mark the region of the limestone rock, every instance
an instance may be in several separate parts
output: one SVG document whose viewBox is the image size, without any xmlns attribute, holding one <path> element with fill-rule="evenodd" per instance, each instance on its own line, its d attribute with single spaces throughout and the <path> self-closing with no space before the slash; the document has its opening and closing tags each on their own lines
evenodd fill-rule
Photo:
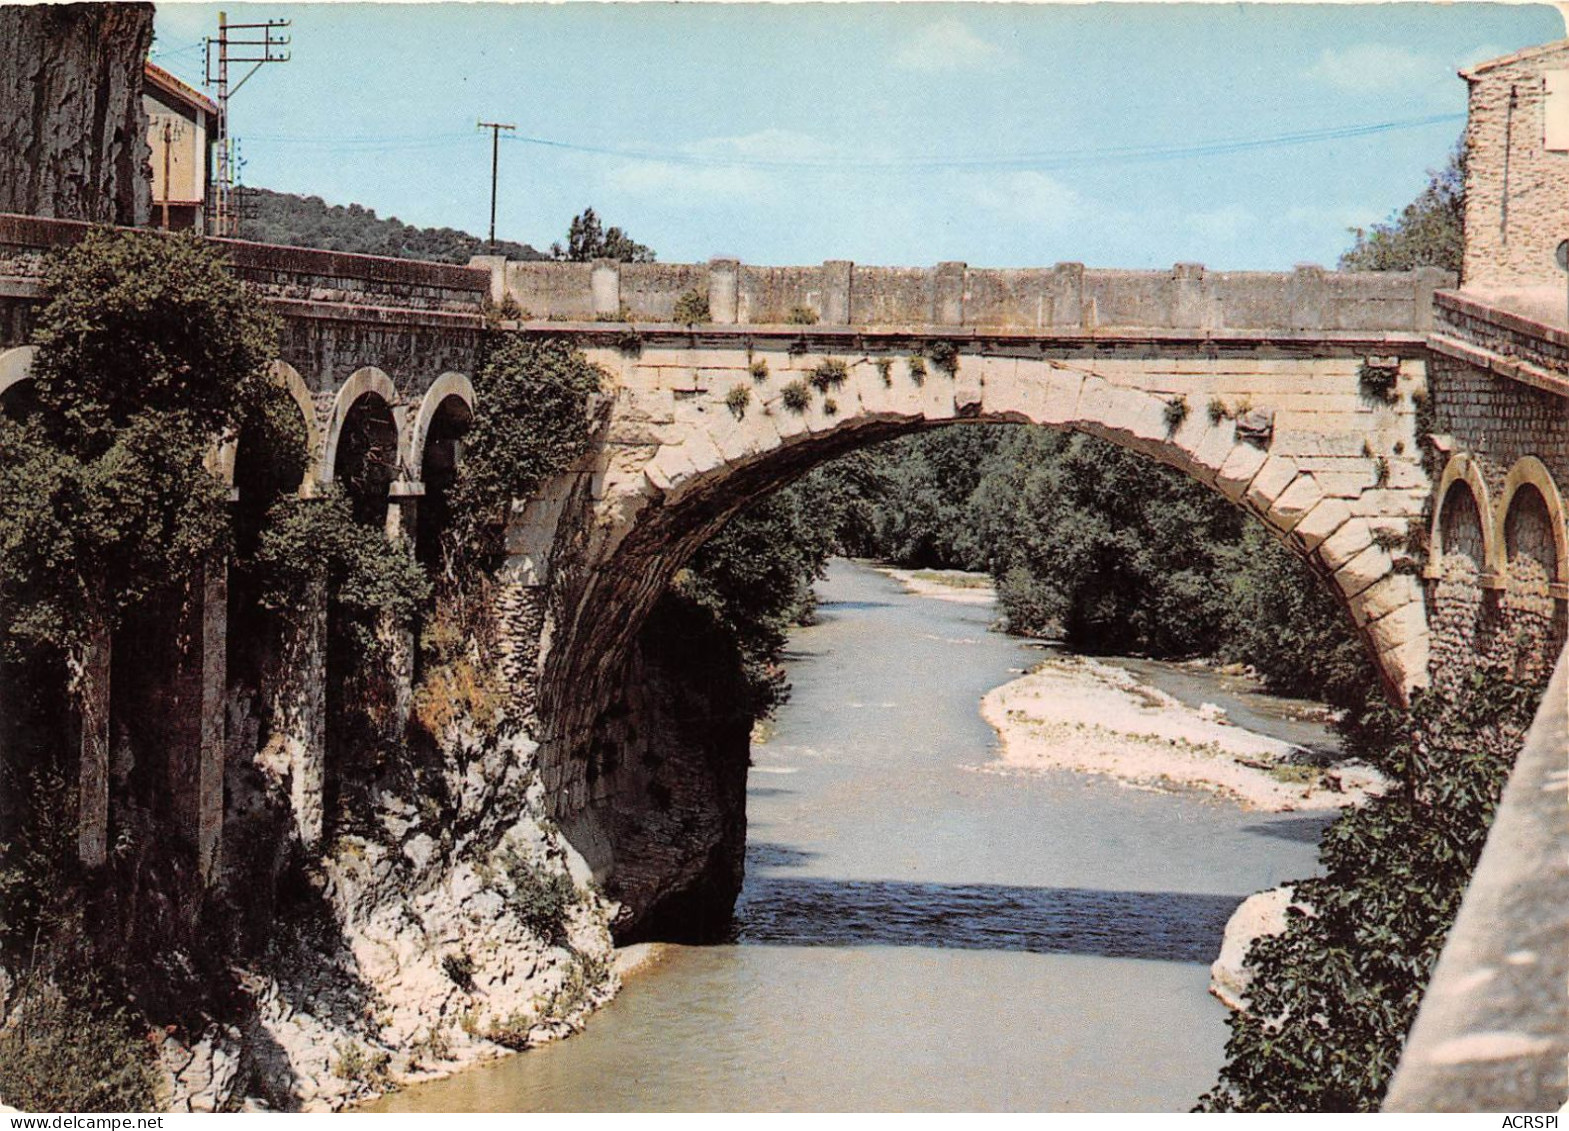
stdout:
<svg viewBox="0 0 1569 1131">
<path fill-rule="evenodd" d="M 1220 952 L 1211 967 L 1210 992 L 1231 1009 L 1245 1012 L 1247 1008 L 1246 993 L 1254 973 L 1244 965 L 1248 950 L 1255 940 L 1281 933 L 1286 928 L 1286 910 L 1292 899 L 1292 887 L 1284 886 L 1256 894 L 1243 901 L 1227 922 Z"/>
</svg>

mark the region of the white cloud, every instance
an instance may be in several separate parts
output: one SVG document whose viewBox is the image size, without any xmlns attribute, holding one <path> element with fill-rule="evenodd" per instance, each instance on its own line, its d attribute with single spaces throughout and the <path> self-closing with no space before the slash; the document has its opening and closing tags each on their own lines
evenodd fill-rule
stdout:
<svg viewBox="0 0 1569 1131">
<path fill-rule="evenodd" d="M 1236 203 L 1217 208 L 1188 214 L 1184 219 L 1186 226 L 1195 234 L 1207 240 L 1220 241 L 1234 241 L 1257 225 L 1257 218 L 1253 212 Z"/>
<path fill-rule="evenodd" d="M 1449 82 L 1453 70 L 1437 58 L 1416 53 L 1397 45 L 1363 43 L 1340 49 L 1325 49 L 1305 74 L 1347 93 L 1361 94 L 1394 92 Z"/>
<path fill-rule="evenodd" d="M 971 193 L 976 204 L 1008 219 L 1036 226 L 1059 226 L 1084 216 L 1087 203 L 1074 189 L 1041 172 L 1022 171 L 999 175 L 977 175 Z"/>
<path fill-rule="evenodd" d="M 901 69 L 926 72 L 955 71 L 984 66 L 1008 66 L 1015 62 L 1014 52 L 980 38 L 957 17 L 949 16 L 928 25 L 907 39 L 894 53 L 893 64 Z"/>
</svg>

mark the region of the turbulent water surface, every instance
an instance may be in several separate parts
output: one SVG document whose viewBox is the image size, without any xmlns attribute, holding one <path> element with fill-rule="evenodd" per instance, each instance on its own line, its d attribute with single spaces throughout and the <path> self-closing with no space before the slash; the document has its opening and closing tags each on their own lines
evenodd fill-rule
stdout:
<svg viewBox="0 0 1569 1131">
<path fill-rule="evenodd" d="M 1126 789 L 1102 778 L 989 770 L 995 737 L 978 713 L 979 698 L 1039 658 L 1030 645 L 987 631 L 992 609 L 917 597 L 870 569 L 838 561 L 821 587 L 821 622 L 792 637 L 791 696 L 772 739 L 756 749 L 750 779 L 748 872 L 734 945 L 671 948 L 576 1037 L 389 1099 L 386 1110 L 1186 1110 L 1211 1083 L 1222 1060 L 1226 1010 L 1205 992 L 1227 915 L 1245 895 L 1313 870 L 1316 838 L 1327 817 L 1251 813 L 1217 800 Z M 1179 698 L 1216 701 L 1253 727 L 1302 744 L 1327 742 L 1320 727 L 1279 717 L 1273 705 L 1200 673 L 1145 664 L 1138 671 Z"/>
</svg>

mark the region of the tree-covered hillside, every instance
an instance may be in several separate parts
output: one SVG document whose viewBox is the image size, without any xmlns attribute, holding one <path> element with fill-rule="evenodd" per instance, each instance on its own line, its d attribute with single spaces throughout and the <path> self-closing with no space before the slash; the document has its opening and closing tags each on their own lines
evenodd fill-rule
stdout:
<svg viewBox="0 0 1569 1131">
<path fill-rule="evenodd" d="M 467 263 L 471 256 L 489 253 L 486 239 L 452 228 L 419 228 L 392 217 L 379 218 L 374 210 L 357 204 L 331 205 L 316 196 L 303 196 L 260 188 L 247 188 L 243 191 L 241 235 L 244 239 L 283 245 L 440 262 Z M 498 239 L 494 253 L 516 260 L 542 260 L 549 257 L 529 245 Z"/>
</svg>

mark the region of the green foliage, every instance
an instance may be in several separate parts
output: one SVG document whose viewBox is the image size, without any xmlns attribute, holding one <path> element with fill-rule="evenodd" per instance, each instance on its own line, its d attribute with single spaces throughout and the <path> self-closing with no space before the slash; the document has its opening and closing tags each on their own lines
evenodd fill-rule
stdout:
<svg viewBox="0 0 1569 1131">
<path fill-rule="evenodd" d="M 956 375 L 959 367 L 959 349 L 955 342 L 948 340 L 937 340 L 928 344 L 925 349 L 925 354 L 936 367 L 946 373 L 951 377 Z"/>
<path fill-rule="evenodd" d="M 242 222 L 242 237 L 260 242 L 390 257 L 467 264 L 472 256 L 494 254 L 514 260 L 536 261 L 549 258 L 531 246 L 507 240 L 497 240 L 493 253 L 485 238 L 451 228 L 418 228 L 391 217 L 379 219 L 375 211 L 356 204 L 328 205 L 318 196 L 302 196 L 257 188 L 241 188 L 250 216 Z"/>
<path fill-rule="evenodd" d="M 927 367 L 925 359 L 917 354 L 908 358 L 906 363 L 909 376 L 913 383 L 918 386 L 923 386 L 927 373 Z"/>
<path fill-rule="evenodd" d="M 369 1049 L 355 1041 L 344 1040 L 336 1043 L 332 1072 L 340 1079 L 379 1090 L 386 1088 L 391 1083 L 390 1070 L 390 1052 L 377 1048 Z"/>
<path fill-rule="evenodd" d="M 749 372 L 753 380 L 759 383 L 766 381 L 769 375 L 769 368 L 765 359 L 757 359 L 752 361 L 749 367 Z"/>
<path fill-rule="evenodd" d="M 808 379 L 811 385 L 820 392 L 825 393 L 844 384 L 849 375 L 848 367 L 843 360 L 835 358 L 826 358 L 809 372 Z"/>
<path fill-rule="evenodd" d="M 1200 1111 L 1377 1111 L 1430 974 L 1480 853 L 1505 779 L 1527 729 L 1540 689 L 1515 683 L 1500 671 L 1473 670 L 1455 684 L 1416 694 L 1410 713 L 1390 729 L 1377 761 L 1399 783 L 1392 792 L 1344 815 L 1326 832 L 1321 848 L 1325 875 L 1296 884 L 1295 899 L 1309 909 L 1289 912 L 1285 933 L 1256 941 L 1247 959 L 1255 974 L 1248 1013 L 1234 1013 L 1221 1082 L 1201 1100 Z"/>
<path fill-rule="evenodd" d="M 36 977 L 25 983 L 0 1035 L 0 1095 L 8 1105 L 31 1112 L 127 1112 L 152 1110 L 156 1101 L 149 1044 L 126 1010 L 114 1004 L 90 977 L 61 978 L 57 984 Z"/>
<path fill-rule="evenodd" d="M 892 359 L 884 357 L 877 359 L 875 363 L 877 371 L 885 387 L 891 387 L 892 383 L 891 371 L 892 369 Z"/>
<path fill-rule="evenodd" d="M 1257 522 L 1247 522 L 1241 533 L 1241 540 L 1227 556 L 1227 568 L 1221 579 L 1230 612 L 1219 650 L 1222 659 L 1252 665 L 1273 693 L 1322 699 L 1359 716 L 1382 701 L 1382 691 L 1368 661 L 1364 647 L 1353 634 L 1342 611 L 1327 587 Z"/>
<path fill-rule="evenodd" d="M 600 390 L 605 374 L 566 341 L 509 336 L 492 350 L 476 378 L 476 409 L 472 427 L 465 438 L 466 456 L 452 494 L 453 534 L 448 548 L 458 556 L 472 555 L 479 564 L 493 564 L 502 556 L 504 532 L 513 500 L 526 499 L 585 452 L 591 440 L 590 397 Z"/>
<path fill-rule="evenodd" d="M 1228 410 L 1223 400 L 1218 397 L 1212 397 L 1208 403 L 1207 408 L 1208 418 L 1212 424 L 1217 424 L 1228 416 Z"/>
<path fill-rule="evenodd" d="M 476 968 L 473 958 L 467 951 L 456 951 L 443 955 L 441 962 L 443 973 L 459 988 L 471 992 L 474 988 L 474 976 Z"/>
<path fill-rule="evenodd" d="M 1176 432 L 1187 419 L 1190 409 L 1185 396 L 1173 396 L 1165 401 L 1163 408 L 1163 417 L 1168 436 Z"/>
<path fill-rule="evenodd" d="M 333 488 L 312 499 L 284 496 L 270 510 L 253 559 L 244 567 L 255 576 L 260 606 L 287 616 L 310 609 L 312 588 L 322 586 L 345 614 L 345 629 L 359 634 L 358 648 L 375 653 L 379 648 L 376 630 L 383 617 L 406 626 L 429 597 L 430 585 L 407 544 L 390 543 L 381 527 L 356 522 L 348 495 Z"/>
<path fill-rule="evenodd" d="M 79 877 L 75 851 L 77 831 L 76 800 L 68 777 L 56 769 L 35 769 L 23 777 L 12 765 L 0 766 L 8 808 L 13 807 L 21 817 L 10 841 L 0 845 L 0 956 L 16 959 L 15 966 L 36 967 L 40 945 L 47 949 L 58 939 L 71 934 L 79 919 Z M 0 1087 L 0 1099 L 8 1094 Z"/>
<path fill-rule="evenodd" d="M 808 306 L 796 305 L 791 308 L 787 315 L 786 320 L 787 324 L 806 325 L 814 325 L 820 320 L 817 312 Z"/>
<path fill-rule="evenodd" d="M 567 942 L 567 920 L 572 909 L 579 901 L 581 895 L 563 865 L 554 865 L 547 859 L 526 853 L 515 847 L 509 847 L 501 857 L 501 867 L 511 889 L 503 894 L 508 910 L 529 930 L 549 946 L 564 946 Z"/>
<path fill-rule="evenodd" d="M 784 406 L 789 410 L 796 413 L 804 413 L 810 405 L 810 395 L 807 383 L 797 378 L 785 385 L 781 390 L 781 400 Z"/>
<path fill-rule="evenodd" d="M 115 623 L 124 611 L 183 582 L 210 554 L 226 549 L 229 533 L 226 491 L 203 464 L 215 440 L 265 411 L 273 390 L 265 368 L 275 352 L 276 321 L 224 268 L 218 254 L 198 240 L 119 231 L 92 231 L 81 243 L 50 261 L 44 278 L 49 300 L 38 316 L 32 407 L 23 420 L 0 423 L 0 589 L 8 653 L 44 646 L 70 649 L 80 646 L 90 622 Z"/>
<path fill-rule="evenodd" d="M 689 290 L 679 296 L 674 306 L 673 319 L 676 323 L 689 326 L 710 321 L 711 316 L 708 295 L 696 290 Z"/>
<path fill-rule="evenodd" d="M 585 262 L 602 258 L 628 262 L 655 262 L 655 254 L 651 248 L 633 240 L 617 226 L 605 229 L 591 206 L 571 220 L 566 246 L 559 243 L 551 244 L 550 257 L 555 260 Z"/>
<path fill-rule="evenodd" d="M 746 703 L 742 705 L 749 718 L 762 718 L 785 698 L 785 682 L 778 662 L 791 625 L 809 616 L 814 603 L 811 588 L 838 542 L 837 531 L 847 526 L 846 509 L 855 505 L 856 490 L 851 486 L 856 464 L 853 458 L 816 471 L 796 485 L 775 492 L 751 504 L 700 549 L 677 578 L 675 595 L 706 616 L 712 627 L 734 643 L 743 669 Z"/>
<path fill-rule="evenodd" d="M 1466 156 L 1462 139 L 1442 170 L 1429 170 L 1429 182 L 1420 195 L 1386 223 L 1374 225 L 1371 230 L 1351 228 L 1355 243 L 1340 259 L 1339 266 L 1344 271 L 1404 271 L 1432 265 L 1458 274 L 1462 268 L 1464 248 L 1463 224 Z"/>
<path fill-rule="evenodd" d="M 823 410 L 826 415 L 831 417 L 837 415 L 839 408 L 837 400 L 832 397 L 825 397 L 823 403 Z"/>
<path fill-rule="evenodd" d="M 725 399 L 726 406 L 738 420 L 742 419 L 751 400 L 752 392 L 750 388 L 743 384 L 735 384 L 727 393 Z"/>
</svg>

